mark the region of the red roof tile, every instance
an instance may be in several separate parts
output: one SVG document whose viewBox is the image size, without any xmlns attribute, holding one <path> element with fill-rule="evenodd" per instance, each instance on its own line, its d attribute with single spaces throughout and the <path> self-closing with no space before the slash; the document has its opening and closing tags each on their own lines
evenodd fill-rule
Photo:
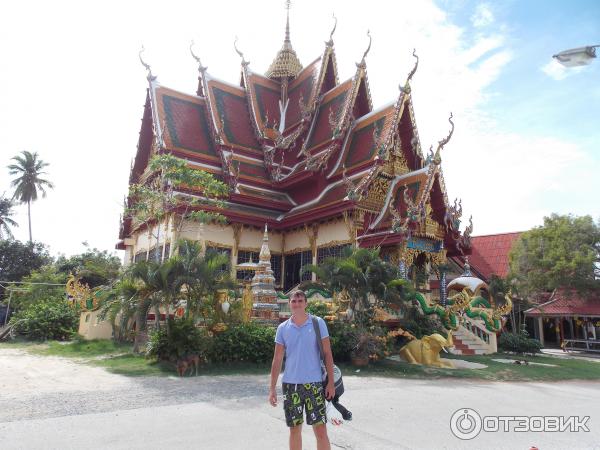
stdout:
<svg viewBox="0 0 600 450">
<path fill-rule="evenodd" d="M 509 263 L 508 256 L 513 244 L 520 237 L 520 232 L 509 233 L 481 236 L 476 236 L 472 238 L 472 253 L 469 258 L 470 264 L 488 281 L 492 274 L 503 278 L 509 273 Z"/>
<path fill-rule="evenodd" d="M 533 316 L 600 316 L 600 293 L 581 294 L 574 290 L 562 289 L 557 289 L 553 294 L 549 301 L 545 303 L 527 310 L 526 314 Z"/>
</svg>

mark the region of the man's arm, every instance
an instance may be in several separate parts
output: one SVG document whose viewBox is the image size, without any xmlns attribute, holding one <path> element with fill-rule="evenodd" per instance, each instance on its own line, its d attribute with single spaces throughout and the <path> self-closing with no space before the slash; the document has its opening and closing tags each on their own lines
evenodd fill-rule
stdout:
<svg viewBox="0 0 600 450">
<path fill-rule="evenodd" d="M 269 395 L 269 401 L 273 407 L 277 405 L 276 386 L 279 375 L 281 370 L 285 348 L 282 344 L 276 343 L 274 353 L 271 370 L 270 384 Z"/>
<path fill-rule="evenodd" d="M 333 359 L 330 342 L 330 337 L 322 338 L 322 343 L 325 362 L 326 369 L 328 377 L 328 381 L 325 394 L 327 399 L 332 399 L 335 395 L 335 387 L 333 375 L 333 368 L 334 364 Z"/>
</svg>

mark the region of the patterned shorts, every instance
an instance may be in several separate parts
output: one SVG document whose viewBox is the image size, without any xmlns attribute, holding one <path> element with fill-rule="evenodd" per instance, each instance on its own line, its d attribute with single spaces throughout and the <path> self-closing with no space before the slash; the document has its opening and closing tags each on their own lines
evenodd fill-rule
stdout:
<svg viewBox="0 0 600 450">
<path fill-rule="evenodd" d="M 307 425 L 313 425 L 321 423 L 325 424 L 327 420 L 326 417 L 326 403 L 322 383 L 316 383 L 296 384 L 282 383 L 283 399 L 283 404 L 287 426 L 291 427 L 299 425 L 303 423 L 303 410 L 306 409 Z"/>
</svg>

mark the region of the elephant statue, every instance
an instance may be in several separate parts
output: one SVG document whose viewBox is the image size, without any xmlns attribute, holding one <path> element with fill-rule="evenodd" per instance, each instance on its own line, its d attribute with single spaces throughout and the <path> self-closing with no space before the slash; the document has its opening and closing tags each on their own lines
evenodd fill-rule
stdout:
<svg viewBox="0 0 600 450">
<path fill-rule="evenodd" d="M 453 344 L 451 332 L 449 332 L 447 339 L 437 333 L 425 336 L 421 339 L 417 339 L 413 340 L 400 349 L 399 353 L 401 358 L 411 364 L 419 364 L 436 367 L 445 368 L 455 368 L 451 362 L 442 362 L 438 353 L 442 350 L 446 351 L 446 347 L 452 347 Z"/>
</svg>

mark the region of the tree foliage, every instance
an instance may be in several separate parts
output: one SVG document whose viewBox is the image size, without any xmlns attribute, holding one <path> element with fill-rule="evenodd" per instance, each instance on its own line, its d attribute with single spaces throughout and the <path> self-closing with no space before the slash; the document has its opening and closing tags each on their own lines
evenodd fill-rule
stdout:
<svg viewBox="0 0 600 450">
<path fill-rule="evenodd" d="M 544 218 L 544 225 L 523 233 L 514 245 L 509 257 L 510 261 L 510 275 L 519 294 L 526 297 L 536 292 L 549 292 L 559 287 L 576 289 L 580 291 L 599 288 L 600 265 L 600 228 L 590 216 L 577 217 L 570 215 L 553 215 Z"/>
<path fill-rule="evenodd" d="M 121 265 L 120 258 L 112 254 L 105 250 L 101 251 L 96 248 L 91 249 L 85 242 L 86 249 L 83 253 L 69 257 L 61 256 L 56 261 L 57 271 L 68 274 L 72 273 L 78 277 L 81 283 L 86 284 L 91 288 L 108 284 L 115 280 L 119 276 L 119 272 Z"/>
<path fill-rule="evenodd" d="M 51 258 L 46 247 L 42 243 L 36 242 L 31 242 L 25 243 L 15 240 L 0 240 L 0 280 L 5 281 L 20 281 L 32 272 L 51 262 Z M 0 297 L 4 294 L 0 287 Z"/>
<path fill-rule="evenodd" d="M 13 235 L 10 227 L 18 227 L 17 222 L 10 218 L 15 214 L 12 209 L 14 206 L 12 200 L 4 197 L 0 197 L 0 239 L 12 239 Z"/>
<path fill-rule="evenodd" d="M 148 171 L 149 175 L 144 182 L 130 185 L 129 194 L 131 201 L 125 212 L 127 216 L 134 218 L 137 222 L 149 226 L 158 224 L 157 232 L 154 239 L 159 242 L 162 225 L 171 213 L 177 212 L 180 216 L 178 228 L 183 224 L 184 220 L 190 220 L 202 223 L 207 223 L 212 221 L 224 223 L 225 219 L 223 215 L 210 211 L 216 208 L 221 209 L 225 206 L 222 199 L 230 192 L 228 185 L 218 180 L 211 174 L 203 170 L 189 168 L 184 160 L 169 154 L 161 154 L 153 156 L 148 165 Z M 199 191 L 200 195 L 182 195 L 181 192 L 187 190 Z"/>
</svg>

